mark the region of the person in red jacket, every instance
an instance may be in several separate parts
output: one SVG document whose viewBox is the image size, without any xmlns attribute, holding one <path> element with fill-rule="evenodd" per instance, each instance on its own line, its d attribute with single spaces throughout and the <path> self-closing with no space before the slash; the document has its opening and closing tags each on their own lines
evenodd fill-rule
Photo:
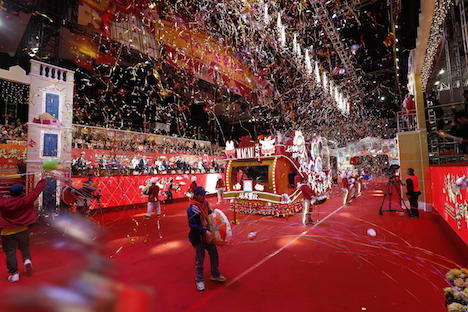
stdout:
<svg viewBox="0 0 468 312">
<path fill-rule="evenodd" d="M 11 197 L 7 198 L 0 198 L 0 223 L 2 243 L 2 248 L 6 255 L 6 263 L 9 275 L 8 280 L 12 282 L 18 281 L 20 277 L 17 264 L 16 249 L 20 250 L 22 256 L 26 275 L 32 275 L 32 269 L 31 254 L 29 240 L 29 226 L 38 222 L 38 218 L 34 202 L 45 187 L 46 179 L 41 179 L 34 190 L 27 195 L 24 195 L 24 187 L 19 184 L 15 184 L 10 187 L 10 193 Z"/>
<path fill-rule="evenodd" d="M 303 211 L 302 222 L 304 225 L 311 224 L 315 224 L 315 223 L 311 218 L 310 214 L 312 212 L 310 208 L 312 198 L 317 195 L 316 194 L 307 184 L 307 178 L 303 177 L 301 182 L 299 185 L 300 190 L 302 191 L 303 199 Z"/>
<path fill-rule="evenodd" d="M 417 176 L 415 176 L 413 168 L 408 168 L 407 171 L 408 176 L 406 180 L 407 193 L 406 194 L 409 200 L 410 205 L 411 209 L 410 217 L 414 219 L 419 217 L 418 202 L 418 198 L 421 193 L 421 192 L 418 185 L 418 180 Z"/>
</svg>

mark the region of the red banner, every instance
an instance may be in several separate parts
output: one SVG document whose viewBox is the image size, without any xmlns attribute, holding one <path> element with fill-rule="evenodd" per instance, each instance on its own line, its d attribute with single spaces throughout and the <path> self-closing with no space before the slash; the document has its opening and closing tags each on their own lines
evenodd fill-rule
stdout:
<svg viewBox="0 0 468 312">
<path fill-rule="evenodd" d="M 454 231 L 468 244 L 468 188 L 458 187 L 456 181 L 463 177 L 468 177 L 468 166 L 439 165 L 437 166 L 431 166 L 430 170 L 432 185 L 432 193 L 438 195 L 433 197 L 433 206 L 438 212 L 447 222 Z"/>
<path fill-rule="evenodd" d="M 26 159 L 26 141 L 12 141 L 7 144 L 0 144 L 0 175 L 8 175 L 17 174 L 18 172 L 17 164 L 20 159 Z"/>
</svg>

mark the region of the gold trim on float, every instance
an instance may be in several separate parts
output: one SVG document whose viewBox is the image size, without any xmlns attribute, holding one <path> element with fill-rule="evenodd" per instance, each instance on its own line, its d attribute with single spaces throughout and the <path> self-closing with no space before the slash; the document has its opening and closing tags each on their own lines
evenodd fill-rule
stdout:
<svg viewBox="0 0 468 312">
<path fill-rule="evenodd" d="M 251 191 L 253 192 L 237 191 L 230 191 L 224 193 L 224 197 L 227 199 L 239 200 L 252 201 L 260 201 L 264 202 L 281 203 L 281 195 L 263 192 Z"/>
</svg>

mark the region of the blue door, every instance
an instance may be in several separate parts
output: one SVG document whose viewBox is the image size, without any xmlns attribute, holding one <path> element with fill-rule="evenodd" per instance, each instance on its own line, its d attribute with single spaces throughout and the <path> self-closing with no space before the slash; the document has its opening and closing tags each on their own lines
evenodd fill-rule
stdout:
<svg viewBox="0 0 468 312">
<path fill-rule="evenodd" d="M 43 202 L 42 200 L 43 208 L 42 215 L 49 215 L 55 212 L 57 207 L 56 202 L 56 196 L 57 180 L 48 177 L 47 179 L 46 177 L 47 183 L 42 193 L 43 195 Z"/>
</svg>

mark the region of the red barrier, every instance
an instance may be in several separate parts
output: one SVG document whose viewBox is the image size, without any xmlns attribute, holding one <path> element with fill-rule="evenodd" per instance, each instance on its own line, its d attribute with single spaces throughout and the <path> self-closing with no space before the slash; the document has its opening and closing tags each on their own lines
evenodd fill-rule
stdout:
<svg viewBox="0 0 468 312">
<path fill-rule="evenodd" d="M 211 173 L 209 174 L 174 174 L 152 175 L 113 176 L 105 177 L 92 177 L 92 183 L 98 187 L 96 194 L 100 194 L 100 202 L 102 208 L 139 204 L 147 202 L 147 197 L 142 194 L 142 188 L 147 185 L 152 177 L 156 177 L 162 193 L 164 186 L 173 178 L 173 186 L 172 191 L 174 199 L 186 198 L 185 194 L 191 182 L 192 177 L 196 177 L 197 181 L 197 185 L 202 186 L 206 189 L 208 193 L 215 193 L 216 182 L 220 173 Z M 85 177 L 73 177 L 73 186 L 79 188 L 82 186 L 82 182 L 88 179 Z M 92 208 L 98 208 L 98 204 L 97 200 L 93 200 Z M 220 175 L 225 179 L 224 173 Z M 164 196 L 160 195 L 161 201 Z"/>
</svg>

